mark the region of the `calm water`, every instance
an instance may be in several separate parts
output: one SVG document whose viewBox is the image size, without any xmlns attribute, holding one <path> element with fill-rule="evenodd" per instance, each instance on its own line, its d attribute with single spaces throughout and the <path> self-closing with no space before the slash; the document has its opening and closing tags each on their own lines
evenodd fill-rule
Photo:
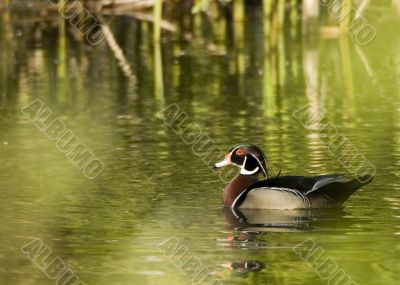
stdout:
<svg viewBox="0 0 400 285">
<path fill-rule="evenodd" d="M 323 33 L 309 40 L 302 38 L 299 29 L 286 29 L 273 43 L 265 41 L 261 30 L 259 7 L 249 7 L 243 30 L 239 28 L 217 31 L 205 21 L 200 29 L 191 29 L 190 25 L 177 24 L 186 33 L 166 34 L 160 48 L 161 62 L 154 57 L 150 26 L 125 18 L 114 19 L 111 27 L 130 67 L 124 71 L 106 43 L 93 49 L 69 36 L 64 47 L 60 44 L 57 27 L 35 25 L 30 21 L 12 21 L 3 13 L 0 37 L 0 218 L 0 284 L 56 284 L 21 252 L 21 247 L 38 238 L 59 257 L 87 284 L 188 284 L 192 282 L 157 248 L 160 243 L 174 237 L 216 277 L 225 284 L 329 284 L 293 251 L 293 247 L 310 238 L 357 284 L 399 284 L 400 262 L 400 187 L 399 176 L 400 154 L 400 16 L 391 7 L 372 1 L 364 17 L 377 29 L 377 38 L 368 46 L 358 46 L 348 34 Z M 241 222 L 219 208 L 224 182 L 157 116 L 158 111 L 175 102 L 223 151 L 236 143 L 255 143 L 267 152 L 271 174 L 321 174 L 347 171 L 316 134 L 306 129 L 292 116 L 293 112 L 308 104 L 315 109 L 325 109 L 327 118 L 377 169 L 375 181 L 352 196 L 343 209 L 318 211 L 246 213 L 249 224 Z M 104 173 L 91 181 L 21 112 L 21 108 L 38 98 L 104 163 Z M 240 273 L 227 268 L 229 263 L 255 261 L 263 267 L 261 271 Z M 164 93 L 157 85 L 163 77 Z M 162 67 L 162 74 L 156 72 L 154 66 Z"/>
</svg>

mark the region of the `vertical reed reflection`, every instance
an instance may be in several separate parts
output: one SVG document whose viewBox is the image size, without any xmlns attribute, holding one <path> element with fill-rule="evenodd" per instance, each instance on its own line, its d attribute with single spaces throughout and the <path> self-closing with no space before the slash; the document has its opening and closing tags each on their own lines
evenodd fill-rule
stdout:
<svg viewBox="0 0 400 285">
<path fill-rule="evenodd" d="M 314 1 L 262 1 L 257 4 L 242 0 L 228 3 L 211 2 L 195 15 L 191 14 L 192 5 L 184 0 L 174 7 L 156 0 L 154 10 L 140 10 L 141 20 L 136 19 L 135 14 L 120 12 L 122 16 L 110 17 L 108 12 L 101 16 L 102 10 L 94 12 L 104 27 L 105 43 L 92 48 L 73 32 L 73 28 L 53 10 L 49 10 L 46 20 L 24 16 L 24 12 L 18 11 L 18 17 L 10 18 L 10 9 L 1 9 L 2 62 L 9 62 L 1 66 L 1 99 L 4 103 L 6 95 L 19 92 L 7 92 L 14 81 L 18 87 L 23 68 L 13 70 L 17 66 L 8 61 L 19 53 L 23 56 L 19 57 L 20 67 L 29 63 L 28 57 L 37 57 L 27 45 L 14 38 L 12 31 L 24 23 L 26 37 L 38 47 L 57 42 L 56 65 L 51 50 L 48 46 L 43 53 L 44 69 L 47 69 L 46 84 L 58 86 L 48 96 L 57 96 L 62 103 L 76 90 L 84 91 L 85 78 L 95 81 L 100 72 L 122 73 L 125 78 L 113 83 L 121 85 L 120 91 L 139 97 L 151 90 L 159 100 L 171 101 L 173 91 L 190 102 L 194 100 L 192 89 L 199 80 L 207 87 L 204 91 L 221 97 L 234 92 L 240 97 L 251 96 L 247 82 L 255 74 L 262 72 L 261 96 L 254 98 L 264 107 L 260 111 L 268 116 L 278 113 L 281 88 L 293 80 L 298 84 L 306 87 L 303 102 L 308 101 L 315 111 L 324 105 L 324 99 L 319 98 L 322 78 L 327 78 L 325 74 L 318 74 L 322 64 L 319 43 L 326 40 L 320 37 L 321 7 Z M 328 35 L 329 41 L 338 43 L 340 60 L 336 64 L 345 87 L 348 98 L 354 98 L 355 90 L 351 58 L 354 51 L 353 44 L 348 36 L 336 36 L 333 32 Z M 365 55 L 359 55 L 370 77 L 374 68 Z M 264 40 L 260 42 L 249 42 L 257 37 L 249 37 L 249 33 L 264 33 Z M 165 29 L 166 24 L 176 25 L 178 29 Z M 323 27 L 325 31 L 336 31 L 331 27 Z M 2 2 L 3 8 L 10 4 L 8 0 Z M 153 44 L 159 41 L 162 29 L 163 39 L 159 44 Z M 49 36 L 58 33 L 57 41 Z M 300 30 L 306 31 L 303 41 Z M 151 87 L 147 86 L 150 77 L 155 79 L 151 81 Z M 262 58 L 258 63 L 249 61 Z M 329 79 L 324 79 L 325 84 L 330 84 Z M 298 45 L 302 40 L 303 46 Z"/>
<path fill-rule="evenodd" d="M 164 97 L 163 68 L 161 50 L 161 45 L 155 42 L 154 47 L 154 89 L 155 95 L 158 101 L 162 103 L 164 102 Z"/>
<path fill-rule="evenodd" d="M 66 21 L 60 14 L 58 24 L 58 47 L 57 70 L 57 97 L 60 102 L 66 103 L 68 99 L 67 98 L 68 94 L 67 87 L 68 82 L 67 73 L 67 40 Z M 60 13 L 64 13 L 65 5 L 65 0 L 60 0 L 58 6 L 59 4 L 58 10 L 59 8 Z"/>
</svg>

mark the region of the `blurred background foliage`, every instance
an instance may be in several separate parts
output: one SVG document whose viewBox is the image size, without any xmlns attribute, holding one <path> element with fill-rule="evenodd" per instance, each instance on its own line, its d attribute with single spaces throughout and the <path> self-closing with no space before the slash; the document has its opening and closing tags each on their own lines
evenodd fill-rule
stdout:
<svg viewBox="0 0 400 285">
<path fill-rule="evenodd" d="M 220 1 L 202 0 L 161 1 L 149 0 L 121 0 L 79 1 L 96 20 L 105 27 L 104 31 L 105 41 L 98 46 L 91 46 L 82 32 L 88 20 L 86 13 L 79 13 L 78 25 L 60 17 L 60 7 L 57 7 L 57 1 L 34 1 L 2 0 L 0 4 L 1 16 L 1 88 L 1 100 L 16 100 L 15 95 L 8 99 L 3 97 L 14 93 L 12 89 L 21 88 L 21 65 L 12 64 L 17 61 L 40 69 L 40 65 L 52 63 L 43 61 L 43 56 L 37 48 L 44 44 L 56 47 L 52 52 L 57 55 L 57 68 L 49 66 L 47 70 L 56 69 L 47 76 L 56 76 L 62 88 L 58 88 L 56 93 L 63 98 L 72 86 L 66 82 L 74 78 L 78 81 L 82 81 L 82 74 L 75 76 L 71 73 L 82 71 L 88 72 L 95 54 L 111 51 L 127 80 L 129 88 L 133 89 L 138 82 L 137 64 L 132 57 L 148 68 L 154 80 L 154 92 L 158 98 L 162 98 L 166 82 L 176 69 L 170 61 L 172 56 L 178 56 L 186 47 L 201 48 L 209 54 L 226 57 L 229 62 L 229 70 L 235 69 L 235 73 L 239 75 L 245 72 L 250 49 L 258 48 L 263 45 L 260 55 L 254 62 L 264 62 L 264 65 L 276 66 L 264 72 L 265 79 L 272 83 L 265 88 L 282 85 L 290 76 L 299 79 L 297 65 L 304 65 L 305 76 L 312 88 L 317 88 L 319 75 L 316 74 L 317 60 L 312 50 L 318 50 L 318 38 L 337 39 L 341 50 L 342 72 L 350 93 L 354 92 L 349 74 L 349 65 L 346 59 L 349 55 L 348 48 L 348 38 L 353 38 L 346 31 L 346 26 L 352 23 L 353 18 L 366 16 L 366 21 L 383 16 L 385 9 L 390 9 L 395 13 L 384 17 L 398 17 L 400 9 L 400 1 L 395 0 L 377 4 L 367 0 L 354 1 L 350 0 L 328 1 L 331 5 L 323 6 L 316 0 L 273 0 L 269 1 L 251 0 Z M 339 23 L 335 17 L 330 16 L 329 9 L 341 10 L 349 4 L 357 10 L 357 14 L 349 14 L 346 19 Z M 292 70 L 287 70 L 286 58 L 292 45 L 303 45 L 303 59 L 293 56 Z M 356 46 L 357 54 L 371 77 L 374 72 L 361 48 Z M 66 7 L 77 1 L 58 1 L 59 6 Z M 140 59 L 137 55 L 147 49 L 149 58 Z M 170 72 L 162 68 L 163 64 L 172 67 Z M 261 45 L 254 45 L 248 41 L 258 41 Z M 96 65 L 102 66 L 101 60 L 97 60 Z M 364 15 L 366 7 L 370 13 Z M 161 38 L 162 47 L 157 44 Z"/>
</svg>

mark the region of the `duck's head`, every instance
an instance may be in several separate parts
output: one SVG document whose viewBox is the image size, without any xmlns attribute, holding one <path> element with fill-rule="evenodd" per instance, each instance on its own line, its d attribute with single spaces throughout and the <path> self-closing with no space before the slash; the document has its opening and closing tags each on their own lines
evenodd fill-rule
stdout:
<svg viewBox="0 0 400 285">
<path fill-rule="evenodd" d="M 268 172 L 265 155 L 262 150 L 258 147 L 254 145 L 240 144 L 242 145 L 233 146 L 225 156 L 224 160 L 221 161 L 215 164 L 215 168 L 218 168 L 233 164 L 234 165 L 240 167 L 240 175 L 256 175 L 261 174 L 267 178 L 268 176 Z"/>
</svg>

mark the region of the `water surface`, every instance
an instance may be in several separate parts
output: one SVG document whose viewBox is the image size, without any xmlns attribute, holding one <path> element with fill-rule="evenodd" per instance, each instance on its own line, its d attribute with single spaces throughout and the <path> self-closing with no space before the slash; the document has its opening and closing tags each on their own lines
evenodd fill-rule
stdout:
<svg viewBox="0 0 400 285">
<path fill-rule="evenodd" d="M 155 60 L 149 25 L 125 17 L 115 18 L 111 26 L 131 68 L 131 73 L 124 71 L 106 44 L 93 48 L 69 36 L 65 47 L 60 46 L 58 28 L 53 26 L 40 27 L 22 19 L 1 27 L 0 38 L 1 76 L 0 95 L 0 245 L 0 284 L 54 284 L 20 250 L 25 244 L 38 237 L 87 284 L 188 284 L 192 282 L 159 249 L 159 244 L 174 237 L 217 278 L 225 284 L 328 284 L 314 268 L 302 260 L 292 249 L 309 238 L 358 284 L 398 284 L 400 248 L 400 202 L 398 168 L 400 164 L 400 60 L 399 15 L 389 6 L 372 2 L 364 15 L 377 31 L 377 38 L 368 46 L 357 45 L 349 34 L 338 35 L 322 34 L 307 40 L 299 30 L 284 29 L 275 45 L 264 39 L 261 29 L 259 7 L 248 6 L 242 34 L 236 28 L 227 34 L 212 30 L 207 24 L 198 32 L 189 29 L 190 36 L 183 37 L 181 32 L 164 35 L 159 51 L 162 61 Z M 319 174 L 340 172 L 351 175 L 314 131 L 310 132 L 293 116 L 293 112 L 308 105 L 315 110 L 325 110 L 326 117 L 376 168 L 375 181 L 352 196 L 343 209 L 316 211 L 249 213 L 251 223 L 244 223 L 219 207 L 224 183 L 215 172 L 156 115 L 173 102 L 221 149 L 227 150 L 235 143 L 254 143 L 266 150 L 271 174 Z M 104 164 L 104 173 L 90 181 L 20 110 L 35 99 L 40 99 Z M 229 263 L 257 262 L 264 268 L 256 272 L 241 272 L 229 269 Z M 162 76 L 164 93 L 157 87 Z M 154 66 L 162 67 L 162 74 L 155 72 Z M 3 23 L 10 20 L 2 14 Z"/>
</svg>

